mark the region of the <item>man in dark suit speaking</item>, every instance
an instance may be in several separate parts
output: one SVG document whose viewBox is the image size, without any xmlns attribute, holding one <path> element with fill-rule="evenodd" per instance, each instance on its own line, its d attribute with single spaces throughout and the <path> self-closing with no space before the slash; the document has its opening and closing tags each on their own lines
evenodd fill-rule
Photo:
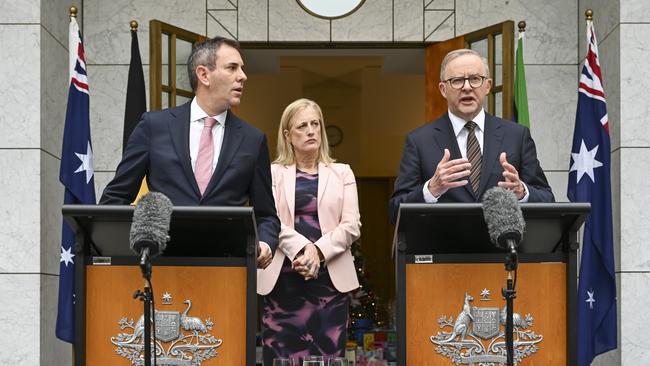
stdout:
<svg viewBox="0 0 650 366">
<path fill-rule="evenodd" d="M 480 202 L 483 193 L 488 189 L 497 185 L 513 192 L 521 202 L 554 202 L 554 197 L 536 155 L 536 149 L 528 128 L 487 114 L 483 109 L 483 101 L 492 85 L 487 61 L 476 52 L 468 49 L 460 49 L 448 53 L 442 61 L 439 88 L 448 105 L 448 112 L 436 120 L 413 131 L 407 136 L 394 191 L 389 204 L 390 219 L 394 224 L 401 203 L 470 202 Z"/>
<path fill-rule="evenodd" d="M 242 206 L 248 203 L 254 208 L 260 244 L 260 252 L 257 259 L 258 267 L 264 268 L 271 262 L 272 254 L 277 246 L 280 226 L 276 213 L 271 184 L 270 163 L 266 137 L 262 132 L 235 116 L 228 108 L 239 105 L 246 76 L 243 70 L 243 63 L 237 41 L 217 37 L 198 44 L 192 51 L 188 60 L 188 70 L 190 83 L 195 95 L 192 101 L 180 106 L 159 111 L 145 113 L 131 135 L 114 179 L 106 186 L 99 204 L 130 204 L 137 195 L 142 179 L 146 176 L 149 189 L 166 194 L 175 205 L 198 206 Z"/>
</svg>

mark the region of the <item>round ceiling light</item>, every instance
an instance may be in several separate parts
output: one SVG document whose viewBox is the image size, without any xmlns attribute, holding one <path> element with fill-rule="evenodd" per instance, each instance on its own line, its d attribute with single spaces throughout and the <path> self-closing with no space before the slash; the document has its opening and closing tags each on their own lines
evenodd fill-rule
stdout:
<svg viewBox="0 0 650 366">
<path fill-rule="evenodd" d="M 325 1 L 321 0 L 297 0 L 298 4 L 307 12 L 314 16 L 327 19 L 335 19 L 344 17 L 354 12 L 364 4 L 365 0 L 329 0 Z"/>
</svg>

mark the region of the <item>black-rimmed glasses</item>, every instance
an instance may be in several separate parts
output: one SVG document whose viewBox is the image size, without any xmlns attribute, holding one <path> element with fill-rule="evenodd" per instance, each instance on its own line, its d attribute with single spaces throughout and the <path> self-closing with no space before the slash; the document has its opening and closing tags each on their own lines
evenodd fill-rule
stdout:
<svg viewBox="0 0 650 366">
<path fill-rule="evenodd" d="M 471 88 L 475 89 L 481 87 L 487 77 L 480 75 L 472 75 L 468 77 L 458 77 L 450 78 L 444 81 L 450 84 L 453 89 L 461 89 L 465 86 L 465 81 L 468 81 Z"/>
</svg>

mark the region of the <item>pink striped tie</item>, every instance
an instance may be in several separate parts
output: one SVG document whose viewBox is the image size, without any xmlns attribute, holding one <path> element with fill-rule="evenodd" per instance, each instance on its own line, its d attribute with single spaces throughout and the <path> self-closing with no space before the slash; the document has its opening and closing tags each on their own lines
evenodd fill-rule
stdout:
<svg viewBox="0 0 650 366">
<path fill-rule="evenodd" d="M 202 131 L 199 143 L 199 147 L 195 169 L 195 176 L 201 195 L 203 195 L 211 178 L 213 171 L 214 146 L 213 141 L 212 128 L 218 121 L 211 117 L 206 117 L 204 120 L 204 127 Z"/>
</svg>

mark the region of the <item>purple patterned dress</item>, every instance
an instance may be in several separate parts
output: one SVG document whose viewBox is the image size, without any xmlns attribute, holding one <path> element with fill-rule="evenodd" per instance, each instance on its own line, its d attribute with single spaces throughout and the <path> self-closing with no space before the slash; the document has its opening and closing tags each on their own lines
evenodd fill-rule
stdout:
<svg viewBox="0 0 650 366">
<path fill-rule="evenodd" d="M 340 293 L 333 285 L 327 269 L 321 266 L 317 279 L 305 281 L 304 277 L 292 270 L 289 259 L 285 259 L 279 278 L 272 292 L 264 297 L 263 316 L 263 357 L 265 366 L 271 366 L 275 357 L 289 357 L 301 362 L 303 357 L 309 355 L 322 355 L 326 359 L 344 355 L 347 334 L 348 312 L 350 299 L 348 293 Z M 295 218 L 294 229 L 312 242 L 316 242 L 322 235 L 319 223 L 317 207 L 318 174 L 308 174 L 297 170 L 296 175 L 295 204 Z"/>
</svg>

